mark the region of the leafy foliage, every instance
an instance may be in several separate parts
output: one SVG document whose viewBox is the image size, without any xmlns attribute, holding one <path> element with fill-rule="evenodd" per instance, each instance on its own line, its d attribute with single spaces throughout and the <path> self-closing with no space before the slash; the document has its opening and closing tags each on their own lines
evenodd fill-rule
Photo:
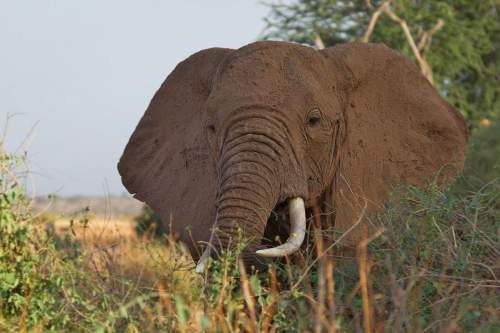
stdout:
<svg viewBox="0 0 500 333">
<path fill-rule="evenodd" d="M 66 316 L 59 317 L 62 306 L 58 301 L 63 278 L 59 272 L 50 269 L 58 259 L 52 255 L 54 247 L 49 239 L 39 234 L 31 222 L 32 218 L 28 209 L 28 204 L 17 178 L 19 174 L 18 170 L 23 164 L 23 159 L 7 154 L 0 154 L 0 185 L 2 189 L 0 196 L 0 307 L 2 316 L 7 318 L 15 323 L 12 327 L 32 327 L 38 325 L 43 325 L 48 328 L 56 328 L 69 320 Z"/>
<path fill-rule="evenodd" d="M 445 98 L 463 112 L 472 127 L 476 128 L 482 118 L 494 119 L 499 117 L 500 105 L 500 10 L 500 3 L 494 0 L 476 1 L 458 0 L 419 1 L 413 0 L 393 0 L 391 9 L 400 17 L 406 21 L 417 43 L 424 33 L 430 31 L 441 18 L 444 22 L 443 28 L 434 34 L 429 48 L 422 50 L 433 71 L 435 84 Z M 313 45 L 316 35 L 320 36 L 326 46 L 358 40 L 364 35 L 373 12 L 380 6 L 383 1 L 345 0 L 296 0 L 283 3 L 269 3 L 270 13 L 266 19 L 267 28 L 263 38 L 284 40 Z M 370 42 L 383 43 L 414 59 L 414 56 L 399 25 L 390 20 L 386 15 L 382 15 L 379 20 L 371 37 Z"/>
<path fill-rule="evenodd" d="M 479 190 L 488 183 L 492 183 L 500 181 L 500 122 L 496 122 L 486 127 L 479 128 L 471 139 L 469 151 L 464 173 L 460 179 L 460 183 L 463 188 L 471 191 L 475 191 Z"/>
</svg>

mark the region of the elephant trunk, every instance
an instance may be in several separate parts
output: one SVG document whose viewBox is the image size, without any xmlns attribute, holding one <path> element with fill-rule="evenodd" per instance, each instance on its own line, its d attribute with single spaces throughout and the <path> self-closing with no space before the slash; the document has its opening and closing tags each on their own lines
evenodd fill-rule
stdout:
<svg viewBox="0 0 500 333">
<path fill-rule="evenodd" d="M 227 172 L 228 176 L 222 176 L 220 188 L 221 190 L 217 205 L 217 214 L 211 241 L 211 245 L 216 249 L 220 250 L 235 246 L 237 241 L 245 241 L 246 245 L 240 256 L 247 265 L 257 264 L 254 252 L 259 249 L 270 214 L 278 199 L 278 186 L 268 170 L 254 162 L 243 162 L 233 165 Z"/>
<path fill-rule="evenodd" d="M 231 242 L 237 242 L 240 235 L 244 237 L 247 244 L 241 255 L 247 265 L 257 264 L 254 253 L 260 246 L 269 217 L 280 196 L 280 190 L 282 181 L 278 175 L 283 175 L 281 163 L 282 148 L 284 144 L 278 145 L 277 139 L 265 133 L 258 133 L 257 129 L 248 124 L 241 128 L 232 132 L 233 136 L 226 139 L 220 162 L 220 169 L 219 190 L 217 200 L 217 213 L 212 240 L 212 245 L 218 248 L 229 247 Z"/>
<path fill-rule="evenodd" d="M 209 255 L 215 256 L 222 250 L 236 245 L 238 239 L 242 237 L 246 244 L 240 256 L 248 267 L 253 265 L 259 268 L 264 260 L 261 256 L 283 256 L 291 253 L 300 247 L 305 229 L 305 213 L 302 199 L 294 200 L 295 196 L 300 196 L 304 191 L 297 183 L 303 184 L 300 177 L 295 174 L 291 174 L 289 170 L 298 170 L 299 161 L 290 157 L 296 155 L 286 135 L 287 129 L 282 126 L 283 122 L 261 118 L 253 119 L 247 119 L 243 122 L 235 122 L 223 144 L 219 159 L 219 182 L 216 206 L 217 212 L 213 230 L 208 246 L 200 260 L 200 264 L 207 261 Z M 290 198 L 290 216 L 296 216 L 295 221 L 291 221 L 292 232 L 287 245 L 274 251 L 258 251 L 260 258 L 256 254 L 257 250 L 262 250 L 261 244 L 269 217 L 277 203 Z M 197 266 L 197 271 L 202 271 L 206 265 L 202 264 Z M 270 128 L 273 123 L 278 125 Z"/>
</svg>

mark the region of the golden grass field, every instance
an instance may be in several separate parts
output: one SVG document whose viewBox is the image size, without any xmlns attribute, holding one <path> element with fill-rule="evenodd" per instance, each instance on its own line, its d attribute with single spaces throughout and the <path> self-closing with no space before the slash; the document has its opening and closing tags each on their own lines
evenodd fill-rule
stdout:
<svg viewBox="0 0 500 333">
<path fill-rule="evenodd" d="M 101 274 L 106 271 L 106 274 L 115 274 L 119 276 L 136 277 L 136 282 L 142 286 L 157 282 L 162 273 L 168 270 L 175 271 L 184 271 L 191 276 L 195 264 L 191 257 L 182 245 L 175 244 L 169 239 L 155 241 L 146 235 L 142 237 L 138 236 L 134 228 L 135 224 L 132 218 L 123 217 L 117 218 L 98 217 L 88 218 L 85 223 L 75 222 L 67 218 L 56 219 L 53 225 L 55 234 L 62 239 L 67 238 L 71 239 L 79 244 L 86 260 L 88 269 L 93 270 L 97 274 Z"/>
<path fill-rule="evenodd" d="M 54 226 L 56 234 L 60 236 L 71 235 L 82 242 L 87 245 L 100 243 L 105 244 L 116 242 L 131 241 L 137 239 L 137 235 L 134 229 L 135 223 L 132 218 L 125 218 L 127 217 L 117 218 L 96 217 L 91 219 L 86 226 L 79 223 L 72 224 L 70 218 L 60 218 L 54 221 Z"/>
</svg>

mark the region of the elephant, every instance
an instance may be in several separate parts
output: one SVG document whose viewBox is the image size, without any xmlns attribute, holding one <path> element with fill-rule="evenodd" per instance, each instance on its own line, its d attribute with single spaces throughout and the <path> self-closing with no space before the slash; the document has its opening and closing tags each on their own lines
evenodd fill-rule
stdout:
<svg viewBox="0 0 500 333">
<path fill-rule="evenodd" d="M 322 210 L 328 210 L 329 222 L 339 233 L 350 231 L 342 240 L 347 247 L 361 241 L 361 232 L 352 226 L 369 213 L 382 211 L 391 191 L 398 183 L 422 186 L 435 182 L 443 186 L 452 181 L 463 169 L 469 130 L 463 116 L 441 96 L 408 58 L 382 44 L 348 43 L 321 50 L 290 42 L 258 41 L 236 49 L 212 48 L 199 51 L 177 65 L 158 90 L 130 139 L 118 164 L 124 187 L 138 199 L 148 204 L 177 238 L 188 246 L 195 261 L 199 260 L 198 271 L 205 269 L 207 258 L 234 244 L 237 237 L 245 236 L 248 240 L 240 256 L 246 265 L 258 267 L 271 257 L 287 256 L 298 250 L 304 239 L 311 207 L 319 202 Z"/>
</svg>

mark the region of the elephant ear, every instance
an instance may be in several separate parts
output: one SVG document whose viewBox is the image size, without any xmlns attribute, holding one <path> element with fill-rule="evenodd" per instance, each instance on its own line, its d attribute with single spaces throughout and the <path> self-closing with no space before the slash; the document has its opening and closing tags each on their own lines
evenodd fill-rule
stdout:
<svg viewBox="0 0 500 333">
<path fill-rule="evenodd" d="M 215 215 L 216 176 L 215 163 L 207 142 L 205 128 L 206 122 L 205 103 L 210 92 L 212 79 L 220 63 L 233 50 L 214 48 L 198 52 L 179 64 L 168 77 L 156 93 L 128 143 L 118 165 L 118 169 L 127 190 L 137 198 L 150 206 L 166 227 L 189 246 L 193 255 L 197 256 L 196 241 L 208 241 L 211 232 L 208 226 L 212 225 Z"/>
<path fill-rule="evenodd" d="M 380 44 L 353 43 L 340 45 L 323 51 L 341 76 L 340 80 L 344 89 L 346 133 L 341 151 L 340 163 L 332 192 L 336 212 L 335 227 L 345 232 L 358 220 L 366 202 L 368 208 L 367 213 L 383 209 L 389 193 L 397 184 L 408 184 L 424 186 L 435 180 L 440 184 L 446 184 L 461 171 L 465 159 L 468 130 L 462 115 L 443 99 L 412 62 L 400 54 Z M 344 238 L 350 246 L 358 241 L 362 234 L 359 227 Z"/>
</svg>

